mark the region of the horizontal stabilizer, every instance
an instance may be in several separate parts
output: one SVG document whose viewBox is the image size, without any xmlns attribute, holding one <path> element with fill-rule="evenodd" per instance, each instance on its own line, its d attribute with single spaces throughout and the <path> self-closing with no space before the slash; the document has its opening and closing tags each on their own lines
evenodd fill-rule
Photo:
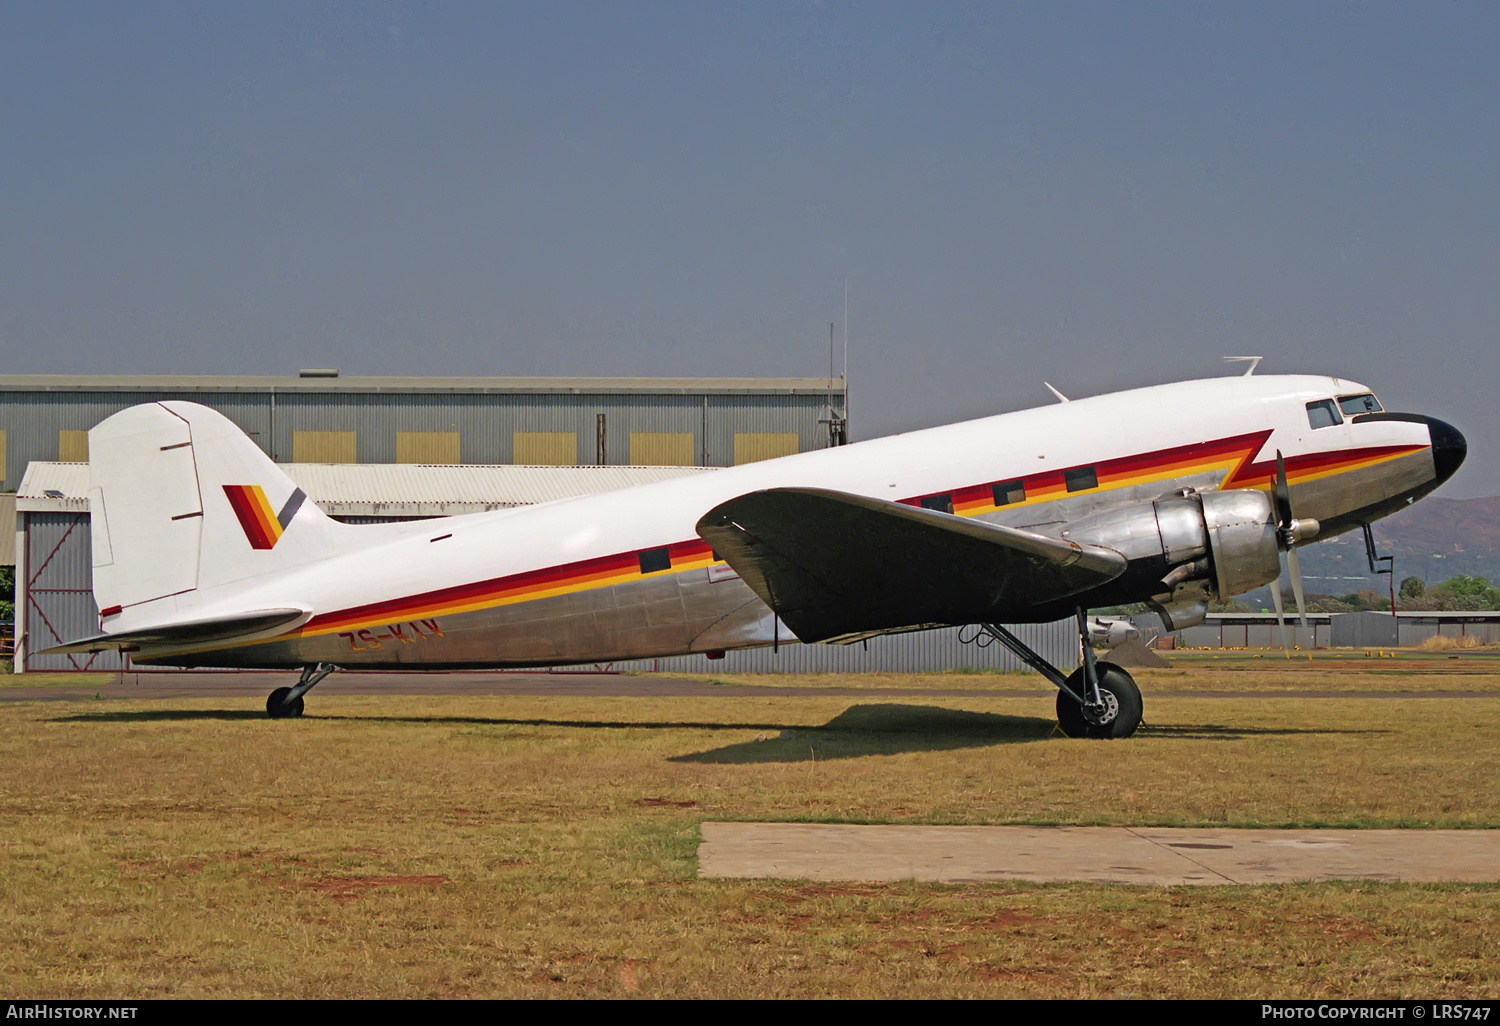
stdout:
<svg viewBox="0 0 1500 1026">
<path fill-rule="evenodd" d="M 698 521 L 697 531 L 804 643 L 919 626 L 1009 621 L 1044 603 L 1059 600 L 1114 579 L 1126 570 L 1125 557 L 1111 549 L 1067 541 L 921 508 L 829 490 L 806 488 L 782 488 L 749 493 L 720 504 Z"/>
<path fill-rule="evenodd" d="M 247 638 L 302 619 L 308 615 L 307 610 L 284 608 L 255 611 L 233 615 L 182 621 L 136 630 L 112 634 L 102 634 L 42 650 L 37 655 L 102 652 L 114 650 L 133 651 L 144 648 L 186 647 Z"/>
</svg>

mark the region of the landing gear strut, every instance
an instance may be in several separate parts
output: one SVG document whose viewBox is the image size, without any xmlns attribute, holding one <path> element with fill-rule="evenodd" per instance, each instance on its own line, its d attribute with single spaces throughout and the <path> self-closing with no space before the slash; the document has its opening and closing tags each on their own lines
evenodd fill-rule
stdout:
<svg viewBox="0 0 1500 1026">
<path fill-rule="evenodd" d="M 983 624 L 981 629 L 1058 687 L 1057 714 L 1060 727 L 1069 737 L 1122 738 L 1131 736 L 1141 724 L 1143 709 L 1141 693 L 1131 676 L 1122 668 L 1112 663 L 1095 661 L 1089 637 L 1086 610 L 1080 607 L 1077 611 L 1077 622 L 1082 641 L 1083 661 L 1079 668 L 1067 677 L 1013 634 L 998 624 Z"/>
<path fill-rule="evenodd" d="M 315 666 L 304 667 L 298 683 L 292 687 L 284 687 L 274 690 L 267 699 L 266 708 L 268 716 L 273 719 L 301 717 L 304 710 L 303 695 L 318 683 L 338 668 L 332 664 L 320 663 Z"/>
</svg>

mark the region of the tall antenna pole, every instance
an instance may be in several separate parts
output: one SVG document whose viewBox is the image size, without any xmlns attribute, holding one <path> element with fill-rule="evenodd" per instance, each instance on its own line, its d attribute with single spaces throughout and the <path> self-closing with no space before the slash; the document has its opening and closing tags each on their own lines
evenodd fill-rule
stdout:
<svg viewBox="0 0 1500 1026">
<path fill-rule="evenodd" d="M 846 444 L 850 439 L 849 432 L 850 401 L 849 389 L 848 348 L 849 344 L 848 321 L 848 281 L 846 277 L 844 284 L 844 357 L 843 379 L 845 404 L 844 409 L 844 432 Z"/>
<path fill-rule="evenodd" d="M 835 322 L 829 322 L 829 357 L 826 398 L 825 405 L 828 428 L 828 445 L 832 447 L 841 444 L 840 412 L 833 404 L 834 378 L 834 367 Z"/>
</svg>

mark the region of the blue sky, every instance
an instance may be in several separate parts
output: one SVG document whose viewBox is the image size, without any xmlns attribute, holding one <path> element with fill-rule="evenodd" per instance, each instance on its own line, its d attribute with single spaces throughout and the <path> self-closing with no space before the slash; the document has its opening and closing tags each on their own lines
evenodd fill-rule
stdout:
<svg viewBox="0 0 1500 1026">
<path fill-rule="evenodd" d="M 826 371 L 828 322 L 841 322 L 848 280 L 855 438 L 1048 402 L 1044 378 L 1071 395 L 1225 372 L 1223 354 L 1264 354 L 1263 371 L 1335 372 L 1369 383 L 1393 406 L 1444 416 L 1470 437 L 1471 459 L 1444 495 L 1500 494 L 1495 331 L 1500 321 L 1499 6 L 1474 4 L 700 4 L 5 4 L 0 20 L 0 352 L 8 372 L 292 373 L 304 366 L 337 366 L 347 374 L 810 375 Z"/>
</svg>

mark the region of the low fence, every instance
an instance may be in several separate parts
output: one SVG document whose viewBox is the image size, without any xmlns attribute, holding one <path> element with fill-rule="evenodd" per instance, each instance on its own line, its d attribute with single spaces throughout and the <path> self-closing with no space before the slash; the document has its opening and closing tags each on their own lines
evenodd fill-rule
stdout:
<svg viewBox="0 0 1500 1026">
<path fill-rule="evenodd" d="M 1480 645 L 1500 644 L 1500 611 L 1404 611 L 1393 617 L 1389 612 L 1309 613 L 1305 627 L 1297 624 L 1294 612 L 1286 617 L 1286 630 L 1290 645 L 1306 650 L 1328 648 L 1413 648 L 1434 637 L 1461 639 L 1471 638 Z M 1209 614 L 1204 624 L 1171 633 L 1162 631 L 1159 620 L 1153 614 L 1143 614 L 1131 618 L 1148 641 L 1154 637 L 1169 638 L 1173 648 L 1239 649 L 1280 648 L 1284 641 L 1273 614 Z"/>
</svg>

